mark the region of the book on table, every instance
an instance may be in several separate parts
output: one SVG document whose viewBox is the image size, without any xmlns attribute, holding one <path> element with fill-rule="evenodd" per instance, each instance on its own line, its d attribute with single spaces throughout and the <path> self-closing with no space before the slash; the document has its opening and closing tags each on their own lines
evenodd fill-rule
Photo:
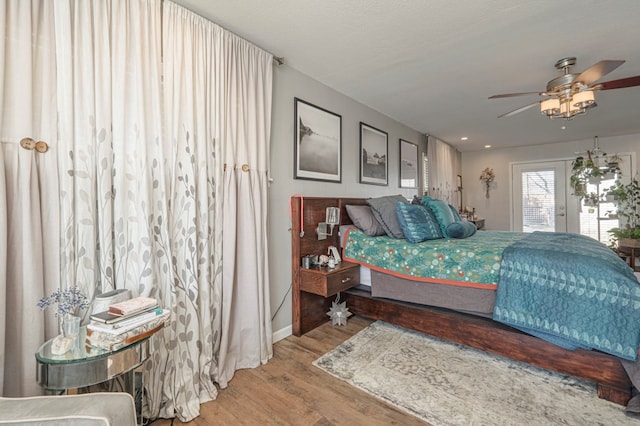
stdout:
<svg viewBox="0 0 640 426">
<path fill-rule="evenodd" d="M 123 327 L 116 329 L 100 328 L 106 325 L 102 324 L 91 323 L 87 325 L 86 336 L 86 344 L 92 347 L 113 351 L 150 336 L 163 328 L 169 323 L 170 315 L 170 311 L 166 309 L 157 314 L 152 318 L 131 327 Z"/>
<path fill-rule="evenodd" d="M 93 321 L 109 324 L 114 324 L 133 316 L 158 308 L 157 300 L 153 298 L 145 298 L 145 302 L 136 302 L 131 304 L 132 307 L 134 305 L 138 307 L 134 309 L 120 306 L 119 308 L 120 303 L 110 305 L 106 311 L 91 314 L 90 317 Z M 128 312 L 125 314 L 118 313 L 126 311 Z M 126 300 L 134 300 L 139 298 Z"/>
<path fill-rule="evenodd" d="M 113 304 L 109 306 L 108 311 L 112 314 L 122 316 L 127 316 L 142 312 L 154 307 L 158 306 L 157 300 L 155 298 L 140 296 Z"/>
<path fill-rule="evenodd" d="M 94 319 L 94 316 L 91 316 L 92 321 L 87 326 L 87 328 L 112 334 L 121 334 L 133 329 L 164 314 L 166 310 L 156 307 L 143 312 L 125 317 L 119 317 L 120 319 L 116 321 L 103 321 Z"/>
</svg>

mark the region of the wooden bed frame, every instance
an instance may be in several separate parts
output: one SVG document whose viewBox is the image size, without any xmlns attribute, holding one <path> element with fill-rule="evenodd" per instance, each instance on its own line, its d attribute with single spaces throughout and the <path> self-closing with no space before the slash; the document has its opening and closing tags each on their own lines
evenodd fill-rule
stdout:
<svg viewBox="0 0 640 426">
<path fill-rule="evenodd" d="M 369 292 L 355 289 L 351 289 L 341 293 L 341 300 L 346 301 L 350 312 L 375 320 L 381 320 L 501 356 L 596 383 L 598 396 L 621 405 L 626 405 L 631 397 L 632 384 L 618 358 L 601 352 L 584 350 L 569 351 L 540 339 L 489 319 L 444 309 L 372 297 Z M 292 234 L 292 278 L 293 282 L 292 299 L 293 334 L 299 336 L 326 322 L 328 318 L 326 314 L 335 296 L 326 297 L 301 290 L 300 281 L 301 257 L 308 254 L 326 254 L 329 246 L 339 247 L 339 238 L 337 230 L 325 240 L 318 240 L 316 232 L 317 223 L 324 222 L 326 207 L 340 207 L 341 224 L 352 224 L 344 207 L 349 204 L 367 204 L 364 198 L 316 197 L 303 197 L 295 196 L 291 198 Z"/>
</svg>

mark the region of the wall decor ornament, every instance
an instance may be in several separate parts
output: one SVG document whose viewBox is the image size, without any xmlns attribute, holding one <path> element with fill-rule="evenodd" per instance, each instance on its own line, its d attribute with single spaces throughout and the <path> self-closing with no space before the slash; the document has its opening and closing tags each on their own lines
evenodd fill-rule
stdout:
<svg viewBox="0 0 640 426">
<path fill-rule="evenodd" d="M 346 306 L 346 302 L 338 303 L 338 300 L 332 302 L 332 306 L 330 310 L 327 314 L 331 319 L 333 325 L 346 326 L 348 317 L 350 317 L 352 314 Z"/>
<path fill-rule="evenodd" d="M 487 167 L 481 172 L 480 179 L 483 183 L 484 184 L 486 193 L 485 194 L 486 198 L 490 198 L 490 194 L 489 192 L 491 184 L 495 179 L 495 173 L 492 168 Z"/>
</svg>

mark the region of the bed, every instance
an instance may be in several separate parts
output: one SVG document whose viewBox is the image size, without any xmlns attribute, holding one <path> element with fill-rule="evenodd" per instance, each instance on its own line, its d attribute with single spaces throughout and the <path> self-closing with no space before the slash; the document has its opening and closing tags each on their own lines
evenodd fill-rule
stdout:
<svg viewBox="0 0 640 426">
<path fill-rule="evenodd" d="M 599 396 L 622 405 L 626 404 L 631 396 L 632 383 L 623 365 L 622 357 L 596 350 L 567 349 L 492 319 L 491 314 L 495 301 L 496 291 L 489 286 L 483 287 L 478 277 L 472 277 L 466 285 L 457 285 L 458 297 L 447 294 L 437 294 L 446 278 L 417 280 L 404 277 L 399 273 L 374 266 L 370 269 L 372 289 L 355 287 L 341 293 L 341 299 L 346 301 L 351 312 L 373 319 L 385 321 L 536 366 L 560 372 L 597 383 Z M 305 197 L 291 197 L 292 228 L 293 327 L 293 334 L 301 335 L 327 320 L 326 314 L 335 295 L 322 296 L 300 290 L 300 260 L 303 255 L 325 253 L 330 245 L 337 246 L 341 243 L 337 232 L 325 240 L 318 240 L 315 231 L 318 222 L 323 222 L 326 207 L 339 207 L 341 211 L 341 224 L 348 225 L 352 223 L 346 211 L 346 205 L 366 205 L 366 199 L 359 198 Z M 426 300 L 421 300 L 418 295 L 424 286 L 432 287 L 436 293 L 429 295 Z M 405 285 L 405 297 L 400 301 L 395 293 L 399 284 Z M 345 251 L 345 258 L 358 262 L 358 257 L 350 258 Z M 469 298 L 468 291 L 476 294 Z M 513 234 L 516 241 L 521 237 Z"/>
</svg>

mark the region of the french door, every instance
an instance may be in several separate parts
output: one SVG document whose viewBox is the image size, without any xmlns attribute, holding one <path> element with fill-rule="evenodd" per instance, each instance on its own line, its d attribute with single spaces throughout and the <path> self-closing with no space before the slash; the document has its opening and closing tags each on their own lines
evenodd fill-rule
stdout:
<svg viewBox="0 0 640 426">
<path fill-rule="evenodd" d="M 567 193 L 567 161 L 551 161 L 549 162 L 512 164 L 513 185 L 512 189 L 513 211 L 513 230 L 527 232 L 539 231 L 556 232 L 567 232 L 568 228 Z"/>
<path fill-rule="evenodd" d="M 604 243 L 608 243 L 611 237 L 607 230 L 619 226 L 615 204 L 604 200 L 607 189 L 614 184 L 615 177 L 587 185 L 587 192 L 599 194 L 601 201 L 594 206 L 586 205 L 585 201 L 579 202 L 577 197 L 572 196 L 568 183 L 571 170 L 571 159 L 535 163 L 517 163 L 511 165 L 512 179 L 512 230 L 517 231 L 532 232 L 537 230 L 542 231 L 571 232 L 589 236 Z M 628 181 L 632 170 L 632 157 L 628 154 L 619 154 L 622 182 Z"/>
</svg>

